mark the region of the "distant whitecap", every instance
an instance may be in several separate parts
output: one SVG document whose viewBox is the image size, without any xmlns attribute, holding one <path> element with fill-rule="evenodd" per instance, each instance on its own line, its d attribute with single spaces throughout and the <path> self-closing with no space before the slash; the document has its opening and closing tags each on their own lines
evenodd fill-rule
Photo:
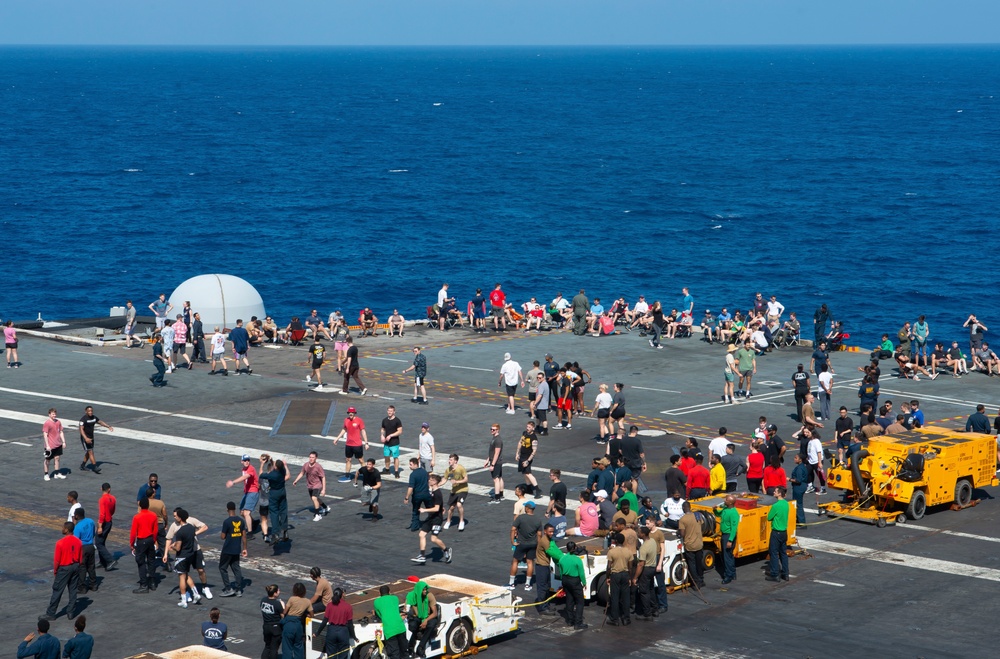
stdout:
<svg viewBox="0 0 1000 659">
<path fill-rule="evenodd" d="M 395 173 L 408 172 L 408 170 L 406 169 L 390 169 L 392 170 L 387 170 L 391 173 Z"/>
<path fill-rule="evenodd" d="M 632 212 L 629 210 L 624 210 L 623 213 L 627 213 L 625 214 Z"/>
<path fill-rule="evenodd" d="M 433 104 L 436 108 L 436 106 L 440 106 L 443 104 L 439 102 L 436 103 L 433 103 Z"/>
<path fill-rule="evenodd" d="M 128 168 L 121 170 L 124 172 L 131 172 L 129 173 L 137 172 L 141 172 L 142 170 L 138 168 Z"/>
<path fill-rule="evenodd" d="M 714 229 L 721 229 L 722 227 L 722 225 L 715 225 L 710 228 Z"/>
<path fill-rule="evenodd" d="M 960 109 L 955 112 L 959 113 L 961 113 L 964 111 Z"/>
</svg>

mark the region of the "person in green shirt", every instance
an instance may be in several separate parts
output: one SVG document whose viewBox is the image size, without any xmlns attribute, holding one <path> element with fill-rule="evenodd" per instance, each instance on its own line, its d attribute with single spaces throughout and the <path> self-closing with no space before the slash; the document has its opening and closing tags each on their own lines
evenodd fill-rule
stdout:
<svg viewBox="0 0 1000 659">
<path fill-rule="evenodd" d="M 426 644 L 436 636 L 438 625 L 440 621 L 439 608 L 435 598 L 424 581 L 417 580 L 412 591 L 406 595 L 406 603 L 409 607 L 408 612 L 408 621 L 411 634 L 408 649 L 409 655 L 423 656 Z M 415 578 L 410 576 L 411 581 Z"/>
<path fill-rule="evenodd" d="M 566 546 L 565 554 L 559 550 L 555 542 L 551 543 L 547 552 L 554 560 L 558 561 L 561 577 L 562 587 L 565 593 L 565 612 L 567 620 L 567 624 L 572 625 L 577 629 L 585 629 L 589 626 L 583 620 L 584 601 L 583 586 L 585 578 L 584 566 L 581 558 L 576 553 L 576 543 L 571 541 Z"/>
<path fill-rule="evenodd" d="M 383 643 L 387 656 L 391 659 L 401 659 L 407 655 L 406 634 L 406 629 L 399 611 L 400 603 L 397 596 L 390 594 L 390 586 L 384 585 L 379 588 L 380 597 L 376 598 L 373 603 L 373 610 L 382 623 Z"/>
<path fill-rule="evenodd" d="M 630 490 L 626 490 L 618 499 L 617 504 L 618 509 L 621 510 L 623 501 L 629 501 L 629 509 L 632 511 L 638 511 L 641 509 L 636 494 Z"/>
<path fill-rule="evenodd" d="M 789 509 L 789 504 L 785 499 L 786 489 L 778 485 L 773 492 L 777 500 L 771 505 L 767 518 L 771 525 L 771 531 L 769 541 L 769 568 L 765 580 L 776 582 L 780 579 L 789 581 L 789 570 L 786 550 L 787 544 L 787 533 Z"/>
<path fill-rule="evenodd" d="M 739 372 L 739 389 L 736 394 L 745 398 L 750 398 L 752 395 L 750 390 L 753 375 L 755 375 L 757 369 L 756 362 L 756 352 L 752 349 L 750 341 L 748 339 L 735 355 Z"/>
<path fill-rule="evenodd" d="M 723 553 L 723 585 L 730 583 L 736 579 L 735 560 L 734 552 L 735 548 L 735 542 L 739 524 L 740 516 L 738 511 L 735 507 L 735 496 L 730 494 L 725 499 L 725 504 L 721 511 L 720 524 L 721 541 Z"/>
</svg>

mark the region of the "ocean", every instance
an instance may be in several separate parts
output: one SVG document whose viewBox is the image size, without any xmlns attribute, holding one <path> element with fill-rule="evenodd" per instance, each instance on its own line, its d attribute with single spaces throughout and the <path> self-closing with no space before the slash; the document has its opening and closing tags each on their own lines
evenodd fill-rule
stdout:
<svg viewBox="0 0 1000 659">
<path fill-rule="evenodd" d="M 1000 328 L 997 305 L 989 300 L 1000 279 L 991 238 L 1000 173 L 1000 47 L 977 47 L 214 49 L 120 48 L 1 48 L 0 61 L 3 172 L 0 195 L 6 279 L 0 317 L 20 319 L 99 316 L 131 297 L 141 309 L 191 276 L 212 272 L 234 274 L 254 284 L 279 324 L 317 307 L 324 316 L 336 308 L 352 318 L 366 304 L 384 317 L 396 306 L 408 317 L 420 318 L 446 280 L 463 308 L 476 289 L 502 282 L 513 303 L 584 289 L 607 302 L 622 294 L 679 306 L 682 286 L 691 288 L 697 310 L 746 309 L 756 291 L 775 296 L 808 323 L 823 301 L 865 347 L 925 313 L 934 339 L 960 338 L 969 312 Z"/>
</svg>

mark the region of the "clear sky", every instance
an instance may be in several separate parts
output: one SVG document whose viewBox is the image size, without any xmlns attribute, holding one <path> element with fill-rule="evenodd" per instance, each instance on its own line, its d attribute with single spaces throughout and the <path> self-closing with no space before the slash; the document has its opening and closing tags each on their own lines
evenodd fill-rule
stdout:
<svg viewBox="0 0 1000 659">
<path fill-rule="evenodd" d="M 0 44 L 175 45 L 716 45 L 996 43 L 1000 40 L 1000 0 L 0 0 Z"/>
</svg>

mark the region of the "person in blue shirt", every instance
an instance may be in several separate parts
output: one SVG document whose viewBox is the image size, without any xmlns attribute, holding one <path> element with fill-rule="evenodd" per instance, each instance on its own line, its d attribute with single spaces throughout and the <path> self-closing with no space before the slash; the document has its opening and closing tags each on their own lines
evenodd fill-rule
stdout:
<svg viewBox="0 0 1000 659">
<path fill-rule="evenodd" d="M 96 569 L 96 549 L 95 545 L 96 525 L 93 520 L 85 517 L 85 510 L 81 507 L 74 510 L 74 529 L 73 534 L 82 542 L 82 558 L 79 569 L 78 592 L 82 593 L 88 590 L 97 590 Z"/>
<path fill-rule="evenodd" d="M 913 426 L 916 428 L 922 427 L 925 423 L 924 413 L 919 408 L 920 402 L 915 399 L 910 401 L 910 406 Z"/>
<path fill-rule="evenodd" d="M 155 491 L 153 499 L 160 500 L 161 496 L 161 488 L 158 482 L 158 475 L 155 473 L 150 473 L 147 482 L 139 487 L 136 501 L 139 502 L 142 498 L 146 496 L 146 492 L 147 488 L 153 488 Z"/>
<path fill-rule="evenodd" d="M 34 657 L 38 659 L 59 659 L 60 643 L 58 639 L 48 633 L 50 625 L 48 620 L 40 619 L 37 623 L 37 639 L 35 631 L 29 634 L 19 644 L 16 656 L 19 659 Z"/>
<path fill-rule="evenodd" d="M 220 622 L 221 611 L 217 608 L 212 608 L 209 614 L 210 620 L 202 623 L 201 628 L 203 638 L 205 646 L 210 647 L 224 651 L 228 651 L 225 642 L 228 635 L 228 629 L 225 623 Z"/>
<path fill-rule="evenodd" d="M 683 311 L 687 311 L 689 315 L 693 317 L 694 301 L 693 296 L 689 293 L 689 289 L 685 287 L 682 290 L 683 295 L 681 309 Z"/>
<path fill-rule="evenodd" d="M 250 342 L 249 332 L 244 328 L 242 319 L 237 319 L 236 323 L 236 327 L 231 330 L 228 338 L 232 343 L 235 356 L 236 366 L 236 375 L 240 374 L 241 370 L 239 365 L 241 361 L 245 364 L 246 368 L 242 371 L 247 374 L 252 374 L 252 370 L 248 358 L 248 353 Z"/>
<path fill-rule="evenodd" d="M 76 618 L 74 625 L 77 634 L 66 642 L 63 651 L 63 657 L 67 659 L 90 659 L 93 653 L 94 641 L 94 637 L 84 632 L 87 620 L 85 615 L 81 615 Z"/>
</svg>

